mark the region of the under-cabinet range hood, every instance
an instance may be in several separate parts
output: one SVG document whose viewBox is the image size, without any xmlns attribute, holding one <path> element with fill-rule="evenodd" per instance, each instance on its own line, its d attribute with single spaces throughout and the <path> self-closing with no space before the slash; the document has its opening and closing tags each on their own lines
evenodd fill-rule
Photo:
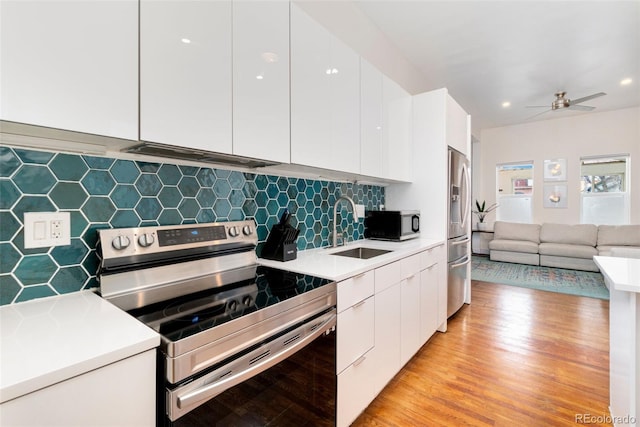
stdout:
<svg viewBox="0 0 640 427">
<path fill-rule="evenodd" d="M 164 157 L 192 161 L 228 165 L 237 167 L 254 168 L 278 165 L 280 163 L 239 156 L 189 148 L 168 145 L 148 142 L 141 142 L 141 143 L 123 149 L 122 151 L 128 153 Z"/>
</svg>

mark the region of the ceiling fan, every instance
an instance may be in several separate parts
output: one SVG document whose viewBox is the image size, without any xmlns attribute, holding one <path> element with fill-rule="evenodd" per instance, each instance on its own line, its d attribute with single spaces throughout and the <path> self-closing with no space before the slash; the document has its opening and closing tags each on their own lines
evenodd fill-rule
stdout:
<svg viewBox="0 0 640 427">
<path fill-rule="evenodd" d="M 590 111 L 596 108 L 592 106 L 578 105 L 586 101 L 602 96 L 606 95 L 606 93 L 602 92 L 597 93 L 573 100 L 565 97 L 566 93 L 565 91 L 555 92 L 555 100 L 551 104 L 551 108 L 535 115 L 530 118 L 543 114 L 550 111 L 556 111 L 566 109 L 585 111 Z M 525 108 L 548 108 L 548 106 L 528 106 Z"/>
</svg>

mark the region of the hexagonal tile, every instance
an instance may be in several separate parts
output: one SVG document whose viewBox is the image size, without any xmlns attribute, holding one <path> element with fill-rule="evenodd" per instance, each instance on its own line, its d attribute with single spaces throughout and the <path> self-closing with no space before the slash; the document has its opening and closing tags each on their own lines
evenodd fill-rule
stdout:
<svg viewBox="0 0 640 427">
<path fill-rule="evenodd" d="M 21 163 L 20 159 L 16 155 L 10 148 L 0 146 L 0 176 L 5 177 L 9 177 L 20 167 Z"/>
<path fill-rule="evenodd" d="M 57 270 L 58 268 L 51 258 L 47 255 L 34 255 L 23 257 L 14 271 L 15 276 L 18 278 L 23 285 L 32 285 L 36 284 L 47 283 Z"/>
<path fill-rule="evenodd" d="M 241 190 L 235 189 L 233 189 L 230 194 L 228 199 L 232 207 L 237 208 L 241 208 L 244 203 L 246 199 L 244 194 Z"/>
<path fill-rule="evenodd" d="M 11 212 L 7 211 L 0 211 L 0 241 L 10 241 L 20 228 L 21 224 L 14 216 Z"/>
<path fill-rule="evenodd" d="M 189 176 L 185 176 L 179 181 L 178 188 L 184 197 L 195 197 L 200 188 L 200 186 L 196 178 Z"/>
<path fill-rule="evenodd" d="M 213 169 L 205 168 L 201 168 L 198 172 L 196 177 L 199 184 L 203 187 L 213 187 L 216 177 L 215 173 L 214 173 Z"/>
<path fill-rule="evenodd" d="M 214 169 L 214 173 L 216 174 L 216 178 L 221 179 L 227 180 L 229 177 L 231 173 L 231 171 L 223 169 Z"/>
<path fill-rule="evenodd" d="M 213 209 L 200 209 L 196 217 L 197 222 L 200 223 L 214 222 L 216 221 L 216 217 L 214 213 Z"/>
<path fill-rule="evenodd" d="M 231 210 L 231 206 L 228 200 L 224 199 L 217 199 L 213 207 L 216 216 L 219 217 L 226 218 Z"/>
<path fill-rule="evenodd" d="M 216 179 L 216 180 L 213 187 L 215 193 L 218 198 L 223 198 L 225 199 L 229 197 L 231 190 L 229 183 L 226 179 Z"/>
<path fill-rule="evenodd" d="M 182 178 L 182 174 L 178 166 L 169 164 L 163 164 L 158 171 L 158 175 L 160 179 L 164 185 L 177 185 L 181 178 Z"/>
<path fill-rule="evenodd" d="M 134 161 L 126 160 L 116 160 L 110 169 L 111 174 L 117 183 L 121 183 L 130 184 L 134 183 L 139 176 L 140 172 Z"/>
<path fill-rule="evenodd" d="M 49 196 L 56 206 L 60 209 L 79 209 L 89 196 L 87 194 L 81 185 L 75 182 L 58 182 L 53 188 L 50 193 Z"/>
<path fill-rule="evenodd" d="M 38 285 L 36 286 L 27 286 L 23 287 L 21 291 L 15 300 L 16 303 L 21 302 L 29 301 L 29 300 L 47 297 L 57 295 L 51 287 L 47 285 Z"/>
<path fill-rule="evenodd" d="M 279 215 L 281 210 L 283 210 L 278 204 L 276 200 L 269 200 L 266 207 L 269 214 L 270 215 Z"/>
<path fill-rule="evenodd" d="M 256 211 L 254 217 L 258 225 L 265 224 L 267 220 L 269 215 L 265 207 L 259 207 Z"/>
<path fill-rule="evenodd" d="M 111 166 L 114 163 L 115 159 L 102 157 L 90 156 L 84 155 L 82 157 L 86 164 L 92 169 L 108 170 Z"/>
<path fill-rule="evenodd" d="M 91 250 L 84 259 L 82 263 L 82 267 L 88 272 L 90 276 L 96 275 L 100 264 L 100 260 L 95 250 Z"/>
<path fill-rule="evenodd" d="M 214 191 L 210 188 L 201 188 L 197 194 L 196 199 L 202 208 L 212 208 L 215 202 L 216 198 Z"/>
<path fill-rule="evenodd" d="M 92 250 L 96 248 L 98 240 L 98 235 L 97 230 L 110 228 L 108 224 L 91 224 L 85 231 L 82 237 L 83 242 L 84 241 L 88 248 L 92 249 Z"/>
<path fill-rule="evenodd" d="M 82 211 L 90 222 L 108 222 L 111 217 L 115 213 L 116 209 L 110 199 L 106 197 L 90 197 L 81 209 Z"/>
<path fill-rule="evenodd" d="M 182 223 L 182 217 L 177 209 L 163 209 L 163 210 L 158 219 L 159 225 L 177 225 Z"/>
<path fill-rule="evenodd" d="M 81 211 L 70 211 L 71 231 L 71 237 L 81 237 L 89 223 L 84 216 Z"/>
<path fill-rule="evenodd" d="M 141 221 L 141 220 L 138 216 L 134 210 L 118 210 L 113 216 L 110 221 L 110 224 L 115 228 L 138 227 Z"/>
<path fill-rule="evenodd" d="M 12 271 L 19 261 L 21 257 L 21 255 L 12 244 L 8 243 L 0 243 L 0 272 L 4 273 L 8 273 Z"/>
<path fill-rule="evenodd" d="M 72 267 L 60 268 L 51 281 L 51 286 L 60 294 L 75 292 L 82 290 L 85 283 L 89 277 L 82 267 L 76 266 Z"/>
<path fill-rule="evenodd" d="M 135 183 L 136 188 L 137 188 L 142 196 L 155 196 L 159 193 L 162 188 L 162 184 L 160 180 L 157 175 L 153 174 L 142 174 Z"/>
<path fill-rule="evenodd" d="M 128 184 L 118 184 L 110 194 L 110 199 L 112 200 L 116 207 L 121 209 L 134 208 L 137 204 L 141 197 L 137 189 L 134 185 Z"/>
<path fill-rule="evenodd" d="M 279 190 L 277 184 L 275 183 L 270 182 L 267 186 L 266 190 L 267 194 L 270 199 L 274 199 L 278 196 Z"/>
<path fill-rule="evenodd" d="M 158 199 L 159 199 L 164 208 L 176 208 L 180 203 L 182 199 L 182 195 L 177 187 L 166 186 L 162 188 L 162 189 L 158 195 Z"/>
<path fill-rule="evenodd" d="M 289 183 L 286 177 L 278 177 L 276 183 L 277 184 L 279 191 L 281 191 L 282 192 L 287 190 Z"/>
<path fill-rule="evenodd" d="M 14 150 L 17 156 L 21 159 L 23 163 L 38 164 L 44 165 L 48 163 L 54 155 L 54 153 L 39 151 L 24 149 L 20 149 L 16 148 Z"/>
<path fill-rule="evenodd" d="M 49 164 L 49 167 L 53 173 L 59 180 L 72 181 L 79 181 L 89 169 L 87 165 L 84 161 L 81 156 L 61 153 L 58 153 Z"/>
<path fill-rule="evenodd" d="M 258 206 L 265 206 L 268 201 L 268 197 L 265 190 L 258 190 L 255 196 L 255 200 Z"/>
<path fill-rule="evenodd" d="M 232 208 L 228 216 L 228 220 L 231 221 L 240 221 L 245 219 L 244 213 L 243 212 L 241 208 Z"/>
<path fill-rule="evenodd" d="M 200 168 L 192 166 L 180 165 L 179 168 L 183 176 L 191 176 L 195 177 L 197 174 Z"/>
<path fill-rule="evenodd" d="M 0 277 L 0 305 L 11 304 L 22 289 L 20 285 L 11 275 L 7 274 L 2 274 Z"/>
<path fill-rule="evenodd" d="M 245 201 L 242 208 L 243 212 L 246 217 L 252 217 L 255 215 L 257 208 L 256 202 L 254 200 L 248 199 L 249 200 L 245 200 Z"/>
<path fill-rule="evenodd" d="M 0 209 L 10 209 L 14 204 L 20 197 L 21 193 L 11 180 L 7 179 L 0 179 Z"/>
<path fill-rule="evenodd" d="M 279 206 L 283 208 L 288 207 L 290 201 L 288 195 L 284 192 L 280 192 L 277 197 L 276 199 L 279 205 Z"/>
<path fill-rule="evenodd" d="M 34 165 L 23 165 L 16 173 L 13 178 L 14 183 L 23 193 L 32 194 L 45 194 L 52 188 L 56 181 L 55 178 L 51 172 L 46 166 Z"/>
<path fill-rule="evenodd" d="M 139 216 L 143 220 L 156 220 L 162 211 L 162 207 L 159 201 L 154 197 L 143 197 L 136 206 L 135 210 Z"/>
<path fill-rule="evenodd" d="M 268 184 L 268 180 L 266 176 L 264 175 L 257 175 L 254 180 L 257 190 L 266 190 Z"/>
<path fill-rule="evenodd" d="M 239 190 L 240 190 L 244 187 L 245 183 L 245 179 L 244 174 L 238 171 L 231 171 L 228 178 L 229 183 L 232 189 Z"/>
<path fill-rule="evenodd" d="M 70 240 L 70 245 L 54 247 L 51 251 L 51 257 L 56 261 L 59 266 L 79 265 L 89 251 L 82 239 L 78 238 L 75 238 Z"/>
<path fill-rule="evenodd" d="M 254 198 L 256 195 L 258 190 L 256 185 L 254 181 L 247 180 L 242 190 L 243 190 L 244 195 L 248 198 Z"/>
<path fill-rule="evenodd" d="M 110 193 L 116 185 L 114 180 L 109 172 L 105 170 L 90 170 L 81 181 L 82 184 L 89 194 L 93 196 L 100 195 L 106 195 Z"/>
<path fill-rule="evenodd" d="M 178 207 L 178 209 L 184 220 L 191 219 L 195 219 L 195 218 L 199 211 L 200 207 L 196 200 L 192 198 L 184 198 Z"/>
<path fill-rule="evenodd" d="M 161 164 L 159 163 L 148 162 L 140 161 L 136 161 L 136 163 L 141 172 L 156 173 L 157 173 L 161 166 Z"/>
</svg>

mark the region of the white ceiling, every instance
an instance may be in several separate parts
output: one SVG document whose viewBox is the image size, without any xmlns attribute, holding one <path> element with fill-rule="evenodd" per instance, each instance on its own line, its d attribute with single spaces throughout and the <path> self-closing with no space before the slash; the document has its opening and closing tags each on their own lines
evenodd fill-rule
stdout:
<svg viewBox="0 0 640 427">
<path fill-rule="evenodd" d="M 489 1 L 363 0 L 354 3 L 389 39 L 424 76 L 426 90 L 448 87 L 450 94 L 471 114 L 473 130 L 589 113 L 571 110 L 558 110 L 530 118 L 546 109 L 527 109 L 527 105 L 550 105 L 556 91 L 567 91 L 567 98 L 574 99 L 605 91 L 607 95 L 582 104 L 596 107 L 595 112 L 640 106 L 640 1 Z M 622 78 L 632 78 L 633 82 L 627 86 L 619 85 Z M 501 106 L 506 100 L 512 104 L 508 109 Z"/>
</svg>

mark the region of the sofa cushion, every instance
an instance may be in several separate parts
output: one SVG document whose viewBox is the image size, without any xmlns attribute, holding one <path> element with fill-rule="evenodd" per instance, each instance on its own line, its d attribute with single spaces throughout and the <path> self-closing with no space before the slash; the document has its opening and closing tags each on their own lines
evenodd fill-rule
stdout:
<svg viewBox="0 0 640 427">
<path fill-rule="evenodd" d="M 640 225 L 601 225 L 598 227 L 597 246 L 636 246 L 640 247 Z"/>
<path fill-rule="evenodd" d="M 498 221 L 494 223 L 494 239 L 501 240 L 517 240 L 534 242 L 536 244 L 540 242 L 539 236 L 540 232 L 540 224 L 516 223 Z"/>
<path fill-rule="evenodd" d="M 555 243 L 554 243 L 540 243 L 539 250 L 540 255 L 546 255 L 566 257 L 577 258 L 586 258 L 590 259 L 594 256 L 598 255 L 598 251 L 592 246 Z"/>
<path fill-rule="evenodd" d="M 488 243 L 491 250 L 507 251 L 527 253 L 538 253 L 538 244 L 530 241 L 494 239 Z"/>
<path fill-rule="evenodd" d="M 552 243 L 565 244 L 582 245 L 595 247 L 597 243 L 598 231 L 598 227 L 592 224 L 577 224 L 575 225 L 546 223 L 541 225 L 540 236 L 540 243 Z"/>
</svg>

